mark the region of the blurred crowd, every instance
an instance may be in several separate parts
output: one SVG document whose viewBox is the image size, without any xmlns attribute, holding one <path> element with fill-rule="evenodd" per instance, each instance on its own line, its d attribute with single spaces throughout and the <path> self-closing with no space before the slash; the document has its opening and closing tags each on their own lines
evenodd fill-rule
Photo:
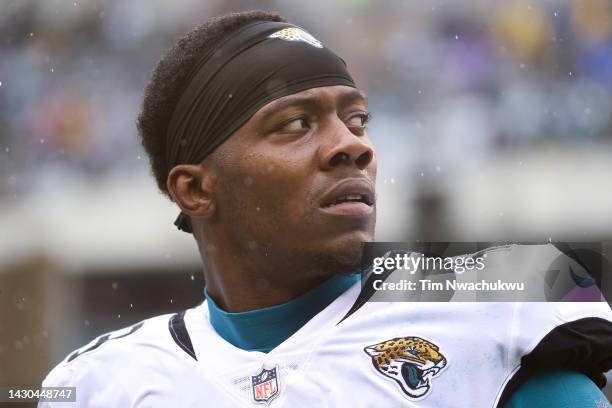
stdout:
<svg viewBox="0 0 612 408">
<path fill-rule="evenodd" d="M 162 52 L 191 27 L 210 16 L 234 10 L 257 8 L 276 10 L 306 28 L 346 59 L 352 73 L 371 99 L 375 144 L 403 155 L 396 160 L 434 157 L 439 162 L 453 162 L 466 152 L 474 156 L 553 143 L 592 147 L 611 142 L 612 82 L 612 3 L 607 0 L 478 2 L 351 0 L 330 3 L 322 0 L 308 2 L 193 0 L 90 0 L 4 0 L 0 7 L 0 199 L 14 198 L 33 187 L 46 174 L 89 179 L 103 175 L 118 167 L 144 171 L 148 163 L 138 142 L 135 123 L 148 75 Z"/>
</svg>

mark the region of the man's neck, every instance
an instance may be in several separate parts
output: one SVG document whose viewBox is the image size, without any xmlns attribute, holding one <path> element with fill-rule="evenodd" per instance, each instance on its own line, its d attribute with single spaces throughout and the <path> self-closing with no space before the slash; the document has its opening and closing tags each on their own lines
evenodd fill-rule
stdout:
<svg viewBox="0 0 612 408">
<path fill-rule="evenodd" d="M 254 280 L 248 279 L 235 279 L 217 274 L 207 274 L 206 278 L 208 294 L 221 309 L 230 312 L 244 312 L 286 303 L 304 294 L 328 280 L 331 276 L 319 276 L 309 279 L 297 279 L 289 285 L 280 286 L 277 282 L 271 285 L 270 281 L 264 278 L 259 278 Z"/>
<path fill-rule="evenodd" d="M 228 312 L 243 312 L 281 304 L 288 302 L 315 288 L 333 276 L 338 275 L 337 271 L 330 271 L 326 272 L 319 266 L 305 262 L 299 262 L 296 257 L 278 256 L 270 251 L 266 251 L 265 255 L 256 250 L 243 254 L 240 248 L 222 248 L 208 244 L 204 249 L 200 245 L 208 294 L 220 308 Z"/>
</svg>

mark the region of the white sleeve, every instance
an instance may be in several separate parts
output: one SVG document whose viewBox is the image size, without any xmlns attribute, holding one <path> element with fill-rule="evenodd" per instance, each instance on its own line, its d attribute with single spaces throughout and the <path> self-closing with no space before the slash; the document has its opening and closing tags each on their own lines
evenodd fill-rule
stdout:
<svg viewBox="0 0 612 408">
<path fill-rule="evenodd" d="M 601 388 L 605 385 L 604 373 L 612 368 L 612 311 L 606 302 L 553 302 L 547 303 L 533 302 L 517 303 L 512 326 L 512 337 L 514 360 L 519 362 L 522 370 L 535 371 L 545 369 L 566 369 L 584 372 Z"/>
<path fill-rule="evenodd" d="M 515 304 L 511 327 L 510 339 L 506 359 L 512 370 L 498 399 L 498 406 L 503 406 L 515 392 L 535 373 L 545 370 L 568 370 L 581 372 L 589 376 L 599 388 L 605 387 L 606 379 L 604 373 L 612 368 L 612 312 L 607 302 L 524 302 Z"/>
<path fill-rule="evenodd" d="M 73 379 L 76 377 L 72 367 L 62 363 L 51 371 L 43 381 L 42 384 L 43 387 L 70 387 L 75 386 Z M 44 408 L 69 407 L 69 408 L 78 407 L 77 402 L 64 402 L 60 403 L 46 402 L 39 402 L 37 408 Z M 77 391 L 76 397 L 79 396 Z"/>
<path fill-rule="evenodd" d="M 123 375 L 119 372 L 112 372 L 110 366 L 101 359 L 87 355 L 83 355 L 70 362 L 62 362 L 49 373 L 42 383 L 42 387 L 76 387 L 76 402 L 69 403 L 65 402 L 58 403 L 48 402 L 40 402 L 37 408 L 89 408 L 124 407 L 128 408 L 134 406 L 131 395 L 126 392 L 129 385 L 122 382 Z"/>
</svg>

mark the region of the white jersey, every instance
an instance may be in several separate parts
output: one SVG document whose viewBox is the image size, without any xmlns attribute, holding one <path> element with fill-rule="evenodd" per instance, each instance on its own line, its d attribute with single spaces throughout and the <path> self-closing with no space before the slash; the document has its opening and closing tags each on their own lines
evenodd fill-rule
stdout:
<svg viewBox="0 0 612 408">
<path fill-rule="evenodd" d="M 605 381 L 602 374 L 612 362 L 612 312 L 605 302 L 575 303 L 521 303 L 515 302 L 457 303 L 363 302 L 358 282 L 269 353 L 240 350 L 226 341 L 211 327 L 207 302 L 184 312 L 151 318 L 129 328 L 102 336 L 69 356 L 48 375 L 42 386 L 76 386 L 76 407 L 200 407 L 252 407 L 263 404 L 273 407 L 455 407 L 488 408 L 501 406 L 533 370 L 545 368 L 567 368 L 585 372 L 601 387 Z M 70 407 L 71 403 L 40 403 L 40 407 Z"/>
</svg>

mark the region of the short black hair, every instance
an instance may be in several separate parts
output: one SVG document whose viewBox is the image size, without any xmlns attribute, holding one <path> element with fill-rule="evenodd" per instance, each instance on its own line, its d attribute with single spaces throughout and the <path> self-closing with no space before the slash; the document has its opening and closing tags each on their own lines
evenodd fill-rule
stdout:
<svg viewBox="0 0 612 408">
<path fill-rule="evenodd" d="M 149 157 L 152 171 L 160 190 L 167 195 L 166 179 L 169 172 L 166 162 L 166 134 L 172 114 L 187 84 L 191 72 L 199 60 L 213 47 L 228 35 L 247 24 L 256 21 L 265 21 L 286 22 L 278 13 L 255 10 L 253 11 L 237 12 L 211 18 L 190 31 L 165 53 L 152 72 L 149 82 L 145 89 L 142 109 L 137 120 L 137 126 L 140 140 Z"/>
</svg>

